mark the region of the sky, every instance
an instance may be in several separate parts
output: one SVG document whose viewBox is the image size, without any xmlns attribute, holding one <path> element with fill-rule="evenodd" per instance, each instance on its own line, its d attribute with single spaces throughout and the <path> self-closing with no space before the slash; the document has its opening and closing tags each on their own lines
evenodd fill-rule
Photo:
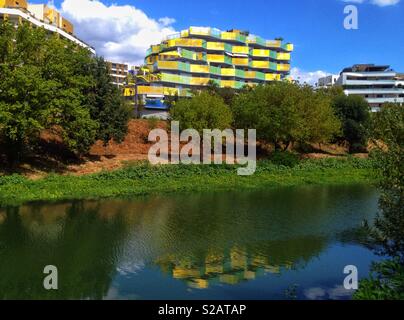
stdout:
<svg viewBox="0 0 404 320">
<path fill-rule="evenodd" d="M 110 60 L 132 64 L 142 64 L 148 46 L 159 43 L 165 36 L 192 26 L 209 26 L 224 30 L 233 29 L 247 30 L 266 39 L 282 37 L 296 46 L 292 56 L 292 76 L 313 84 L 321 76 L 328 74 L 338 74 L 343 68 L 359 63 L 387 64 L 397 71 L 404 73 L 404 0 L 202 0 L 55 0 L 50 3 L 59 8 L 66 17 L 74 23 L 76 35 L 96 48 L 98 54 Z M 356 5 L 358 12 L 358 30 L 348 30 L 344 28 L 344 21 L 347 15 L 343 9 L 348 5 Z M 47 0 L 30 0 L 29 3 L 43 3 Z"/>
</svg>

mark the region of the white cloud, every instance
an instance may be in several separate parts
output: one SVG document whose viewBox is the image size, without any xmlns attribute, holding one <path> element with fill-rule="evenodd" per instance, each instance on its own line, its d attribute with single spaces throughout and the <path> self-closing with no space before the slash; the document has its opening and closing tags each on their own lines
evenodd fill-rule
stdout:
<svg viewBox="0 0 404 320">
<path fill-rule="evenodd" d="M 376 5 L 380 7 L 390 6 L 398 4 L 401 1 L 399 0 L 369 0 L 370 3 Z M 364 3 L 368 0 L 342 0 L 343 2 L 352 3 L 357 3 L 359 4 Z"/>
<path fill-rule="evenodd" d="M 291 76 L 294 80 L 298 81 L 303 84 L 306 83 L 311 85 L 315 85 L 317 83 L 319 78 L 324 77 L 330 74 L 330 73 L 321 70 L 310 72 L 301 70 L 300 68 L 294 67 L 291 71 Z"/>
<path fill-rule="evenodd" d="M 371 2 L 376 5 L 380 6 L 381 7 L 395 5 L 399 3 L 401 1 L 399 0 L 372 0 Z"/>
<path fill-rule="evenodd" d="M 159 19 L 154 19 L 148 16 L 142 11 L 131 5 L 119 5 L 113 4 L 108 6 L 98 0 L 63 0 L 61 7 L 62 14 L 74 24 L 76 35 L 83 40 L 95 47 L 98 55 L 102 55 L 108 60 L 128 63 L 132 65 L 142 64 L 147 50 L 151 44 L 158 44 L 165 37 L 176 32 L 172 25 L 176 21 L 168 17 L 163 17 Z"/>
</svg>

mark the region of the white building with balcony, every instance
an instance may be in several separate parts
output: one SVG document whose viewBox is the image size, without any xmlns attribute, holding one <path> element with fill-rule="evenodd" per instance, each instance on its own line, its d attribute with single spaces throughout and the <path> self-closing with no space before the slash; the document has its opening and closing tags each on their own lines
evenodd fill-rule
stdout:
<svg viewBox="0 0 404 320">
<path fill-rule="evenodd" d="M 388 65 L 361 64 L 357 64 L 342 71 L 336 85 L 341 85 L 344 89 L 345 95 L 359 95 L 364 97 L 368 102 L 373 112 L 379 111 L 381 106 L 386 103 L 395 103 L 404 104 L 404 76 L 395 72 Z"/>
</svg>

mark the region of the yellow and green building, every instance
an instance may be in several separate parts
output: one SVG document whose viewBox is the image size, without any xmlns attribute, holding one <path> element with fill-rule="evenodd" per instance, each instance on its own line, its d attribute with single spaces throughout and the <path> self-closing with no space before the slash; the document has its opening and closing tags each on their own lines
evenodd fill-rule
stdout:
<svg viewBox="0 0 404 320">
<path fill-rule="evenodd" d="M 160 44 L 151 46 L 146 55 L 145 66 L 140 69 L 137 75 L 136 86 L 125 88 L 125 96 L 130 97 L 136 95 L 144 97 L 147 108 L 149 102 L 156 105 L 155 101 L 161 99 L 160 106 L 164 106 L 164 97 L 177 95 L 181 97 L 189 96 L 192 89 L 200 89 L 212 82 L 223 88 L 240 89 L 245 86 L 252 86 L 280 80 L 287 78 L 290 72 L 291 53 L 294 45 L 285 42 L 281 39 L 271 40 L 265 40 L 257 36 L 251 35 L 247 32 L 238 30 L 222 31 L 214 28 L 196 27 L 192 27 L 179 33 L 170 36 Z"/>
</svg>

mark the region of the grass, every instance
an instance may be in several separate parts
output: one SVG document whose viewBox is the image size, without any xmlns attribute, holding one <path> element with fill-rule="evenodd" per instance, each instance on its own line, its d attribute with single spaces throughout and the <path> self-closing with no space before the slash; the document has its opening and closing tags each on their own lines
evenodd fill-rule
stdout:
<svg viewBox="0 0 404 320">
<path fill-rule="evenodd" d="M 286 166 L 267 161 L 258 162 L 256 173 L 252 176 L 242 177 L 237 175 L 236 166 L 224 165 L 179 165 L 151 166 L 145 163 L 128 164 L 125 168 L 119 170 L 83 176 L 61 175 L 51 174 L 41 180 L 30 180 L 20 175 L 13 175 L 0 177 L 0 206 L 17 205 L 34 201 L 56 201 L 74 199 L 94 199 L 114 197 L 126 197 L 150 194 L 212 190 L 223 190 L 265 188 L 287 186 L 310 185 L 322 185 L 368 183 L 374 183 L 376 179 L 372 160 L 364 159 L 349 158 L 347 159 L 336 159 L 304 160 L 291 166 Z"/>
</svg>

